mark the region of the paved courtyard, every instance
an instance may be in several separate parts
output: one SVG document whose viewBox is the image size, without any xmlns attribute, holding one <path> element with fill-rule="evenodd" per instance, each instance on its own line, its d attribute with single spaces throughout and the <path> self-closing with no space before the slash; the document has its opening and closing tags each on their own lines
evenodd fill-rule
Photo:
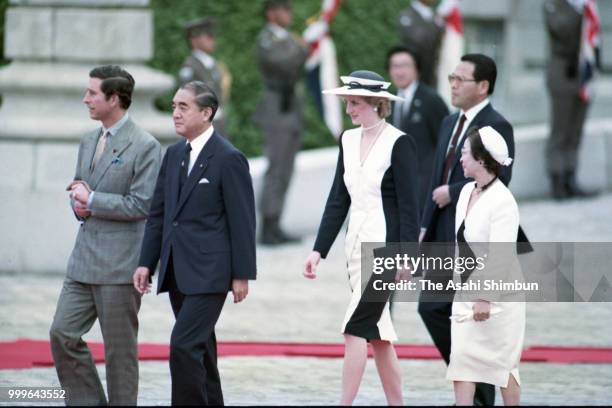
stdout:
<svg viewBox="0 0 612 408">
<path fill-rule="evenodd" d="M 301 267 L 314 239 L 311 233 L 301 244 L 275 249 L 258 247 L 258 280 L 251 285 L 249 298 L 239 306 L 228 301 L 217 327 L 219 341 L 341 342 L 340 327 L 349 297 L 341 245 L 336 244 L 327 260 L 320 265 L 318 280 L 310 281 L 301 277 Z M 339 397 L 342 360 L 298 357 L 224 357 L 219 362 L 227 404 L 235 405 L 336 404 Z M 527 405 L 612 405 L 612 365 L 523 363 L 521 367 L 523 403 Z M 590 200 L 562 202 L 538 201 L 520 203 L 521 223 L 531 240 L 540 242 L 555 241 L 612 242 L 612 194 Z M 538 345 L 595 346 L 612 347 L 612 303 L 535 303 L 528 305 L 525 346 Z M 46 339 L 63 277 L 38 275 L 14 276 L 3 275 L 0 279 L 3 292 L 0 298 L 0 342 L 21 338 Z M 401 360 L 406 405 L 441 405 L 453 403 L 452 384 L 445 380 L 445 366 L 441 360 Z M 146 295 L 141 310 L 140 342 L 168 342 L 173 320 L 167 296 Z M 139 404 L 169 405 L 170 380 L 167 362 L 141 362 Z M 430 344 L 430 340 L 413 303 L 396 304 L 394 315 L 400 343 Z M 0 386 L 58 386 L 54 368 L 36 368 L 25 370 L 0 370 Z M 356 404 L 385 404 L 384 396 L 372 361 L 370 361 Z M 101 335 L 97 324 L 85 339 L 100 341 Z M 104 383 L 104 366 L 99 364 L 98 368 Z"/>
</svg>

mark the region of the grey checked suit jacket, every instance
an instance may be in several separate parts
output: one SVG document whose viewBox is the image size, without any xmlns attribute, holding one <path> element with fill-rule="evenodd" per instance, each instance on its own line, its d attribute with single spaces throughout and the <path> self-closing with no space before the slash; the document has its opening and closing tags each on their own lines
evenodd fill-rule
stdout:
<svg viewBox="0 0 612 408">
<path fill-rule="evenodd" d="M 91 132 L 82 137 L 79 149 L 75 180 L 85 180 L 95 192 L 91 205 L 91 216 L 84 221 L 79 229 L 75 245 L 68 262 L 67 277 L 76 281 L 91 284 L 128 284 L 132 282 L 132 276 L 137 265 L 141 242 L 144 232 L 144 226 L 152 198 L 161 161 L 161 146 L 153 136 L 138 127 L 129 119 L 107 143 L 105 150 L 93 172 L 89 171 L 101 129 Z"/>
</svg>

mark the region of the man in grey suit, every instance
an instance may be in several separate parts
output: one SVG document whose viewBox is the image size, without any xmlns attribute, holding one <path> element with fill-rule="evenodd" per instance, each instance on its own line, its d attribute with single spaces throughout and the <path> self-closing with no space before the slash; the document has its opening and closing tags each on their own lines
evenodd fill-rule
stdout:
<svg viewBox="0 0 612 408">
<path fill-rule="evenodd" d="M 80 142 L 75 179 L 69 186 L 72 209 L 81 223 L 74 248 L 69 259 L 67 271 L 50 332 L 51 348 L 60 384 L 67 394 L 66 402 L 70 405 L 136 405 L 138 389 L 137 315 L 142 297 L 132 286 L 132 274 L 137 265 L 140 246 L 161 160 L 161 147 L 155 138 L 135 125 L 127 114 L 134 86 L 134 80 L 128 72 L 117 66 L 108 65 L 95 68 L 89 73 L 90 79 L 83 101 L 89 110 L 90 118 L 101 121 L 102 127 L 85 135 Z M 92 328 L 97 317 L 104 339 L 108 396 L 107 400 L 89 349 L 81 337 Z"/>
<path fill-rule="evenodd" d="M 192 81 L 202 81 L 211 87 L 219 99 L 220 105 L 216 113 L 214 120 L 214 126 L 220 133 L 227 137 L 225 130 L 227 106 L 231 82 L 231 76 L 228 69 L 222 62 L 217 60 L 213 55 L 216 49 L 216 22 L 211 18 L 205 17 L 187 23 L 185 27 L 187 38 L 192 49 L 192 53 L 185 60 L 179 73 L 179 82 L 181 86 Z"/>
<path fill-rule="evenodd" d="M 550 52 L 547 70 L 547 86 L 550 96 L 551 116 L 550 134 L 546 149 L 547 168 L 551 181 L 552 197 L 559 200 L 565 198 L 590 196 L 594 192 L 587 192 L 578 187 L 576 180 L 577 156 L 588 106 L 588 102 L 582 99 L 580 93 L 579 57 L 584 7 L 584 2 L 567 0 L 547 0 L 544 4 L 544 16 L 548 33 Z"/>
<path fill-rule="evenodd" d="M 303 124 L 303 104 L 301 92 L 296 86 L 303 73 L 303 68 L 307 55 L 306 44 L 287 30 L 292 21 L 292 10 L 289 0 L 268 0 L 265 4 L 266 25 L 259 34 L 257 40 L 257 61 L 263 80 L 265 92 L 257 107 L 254 117 L 255 123 L 262 128 L 264 140 L 264 151 L 268 161 L 268 167 L 265 176 L 260 206 L 263 220 L 260 240 L 262 244 L 275 245 L 298 240 L 282 231 L 280 224 L 286 193 L 293 173 L 294 159 L 301 146 L 301 136 Z"/>
<path fill-rule="evenodd" d="M 436 75 L 440 48 L 444 31 L 444 23 L 435 13 L 432 7 L 436 2 L 436 0 L 413 0 L 410 5 L 400 13 L 399 24 L 399 33 L 400 41 L 404 46 L 414 49 L 418 54 L 421 63 L 420 78 L 422 82 L 434 88 L 437 88 L 437 79 Z"/>
<path fill-rule="evenodd" d="M 397 46 L 390 49 L 387 54 L 387 68 L 391 79 L 397 90 L 397 95 L 405 99 L 401 102 L 394 102 L 390 122 L 404 133 L 413 137 L 416 143 L 418 162 L 418 173 L 414 179 L 419 185 L 418 193 L 419 209 L 419 214 L 422 215 L 423 209 L 428 199 L 428 195 L 440 125 L 449 112 L 445 103 L 435 90 L 420 81 L 420 61 L 415 50 L 402 46 Z"/>
</svg>

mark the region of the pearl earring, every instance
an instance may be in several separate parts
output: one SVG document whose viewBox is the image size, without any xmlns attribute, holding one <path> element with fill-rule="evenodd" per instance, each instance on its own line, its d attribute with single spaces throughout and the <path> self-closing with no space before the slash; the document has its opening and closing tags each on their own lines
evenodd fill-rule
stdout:
<svg viewBox="0 0 612 408">
<path fill-rule="evenodd" d="M 374 112 L 377 112 L 378 110 L 377 106 L 376 108 L 375 106 L 373 109 Z"/>
</svg>

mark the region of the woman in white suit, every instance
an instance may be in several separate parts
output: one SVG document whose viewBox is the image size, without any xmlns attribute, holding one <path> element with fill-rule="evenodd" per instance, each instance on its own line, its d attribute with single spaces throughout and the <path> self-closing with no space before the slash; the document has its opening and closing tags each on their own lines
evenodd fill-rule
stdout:
<svg viewBox="0 0 612 408">
<path fill-rule="evenodd" d="M 455 228 L 460 255 L 462 251 L 469 251 L 475 256 L 487 253 L 488 257 L 481 270 L 474 270 L 469 279 L 501 278 L 500 271 L 507 277 L 512 271 L 521 273 L 516 254 L 516 239 L 519 226 L 519 213 L 517 204 L 512 194 L 498 177 L 503 166 L 509 165 L 512 161 L 508 156 L 508 148 L 502 136 L 492 127 L 487 126 L 480 129 L 473 129 L 468 134 L 462 150 L 461 162 L 465 176 L 476 180 L 463 186 L 457 205 Z M 525 327 L 525 302 L 494 301 L 493 293 L 463 301 L 458 291 L 452 306 L 450 363 L 447 372 L 447 379 L 454 381 L 456 405 L 472 405 L 476 382 L 489 383 L 500 387 L 505 405 L 518 405 L 520 401 L 520 381 L 518 366 L 521 356 Z"/>
<path fill-rule="evenodd" d="M 361 242 L 418 242 L 418 191 L 416 145 L 413 138 L 384 121 L 390 112 L 390 100 L 403 100 L 385 90 L 391 84 L 372 71 L 356 71 L 341 78 L 345 86 L 323 92 L 342 96 L 346 103 L 346 112 L 357 127 L 344 132 L 340 139 L 338 162 L 335 176 L 312 252 L 305 262 L 304 276 L 311 279 L 316 278 L 316 268 L 321 258 L 326 257 L 347 216 L 349 220 L 344 247 L 347 260 L 349 284 L 353 293 L 342 326 L 345 342 L 341 405 L 351 405 L 355 399 L 367 362 L 368 342 L 372 345 L 375 362 L 389 405 L 403 405 L 399 363 L 392 342 L 397 340 L 389 309 L 390 290 L 381 294 L 385 301 L 368 301 L 362 291 L 361 268 Z"/>
</svg>

